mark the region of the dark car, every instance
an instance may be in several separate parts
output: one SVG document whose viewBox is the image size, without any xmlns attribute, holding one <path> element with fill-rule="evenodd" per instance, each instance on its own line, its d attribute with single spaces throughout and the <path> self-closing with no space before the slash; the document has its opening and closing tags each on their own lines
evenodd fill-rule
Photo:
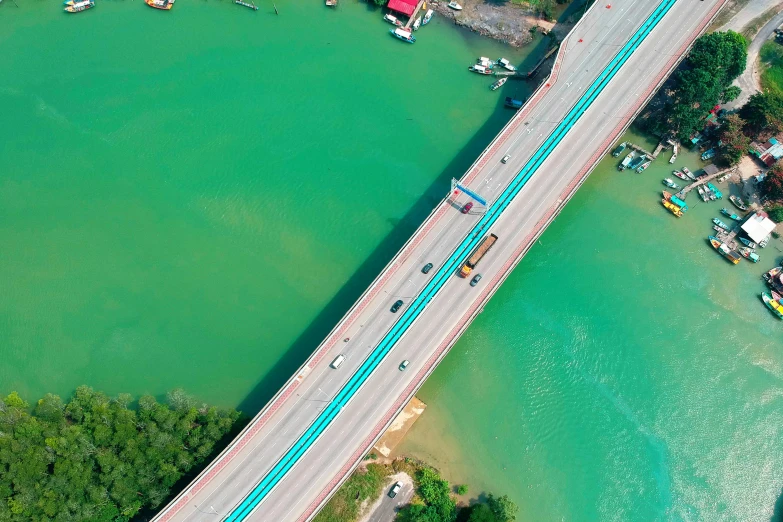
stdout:
<svg viewBox="0 0 783 522">
<path fill-rule="evenodd" d="M 401 300 L 397 300 L 392 306 L 390 310 L 392 313 L 396 313 L 400 308 L 403 304 L 403 301 Z"/>
<path fill-rule="evenodd" d="M 473 206 L 473 202 L 467 202 L 463 207 L 461 211 L 463 214 L 467 214 L 472 208 Z"/>
<path fill-rule="evenodd" d="M 475 287 L 481 279 L 482 278 L 481 274 L 476 274 L 478 275 L 474 276 L 470 283 L 470 286 Z"/>
<path fill-rule="evenodd" d="M 426 274 L 433 268 L 433 264 L 431 263 L 427 263 L 422 269 L 422 273 Z"/>
</svg>

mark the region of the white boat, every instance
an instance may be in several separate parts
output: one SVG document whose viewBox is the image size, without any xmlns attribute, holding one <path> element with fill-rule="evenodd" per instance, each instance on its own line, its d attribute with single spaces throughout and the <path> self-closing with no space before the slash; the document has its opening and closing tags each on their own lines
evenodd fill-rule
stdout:
<svg viewBox="0 0 783 522">
<path fill-rule="evenodd" d="M 408 43 L 415 43 L 416 39 L 410 32 L 399 28 L 394 29 L 389 32 L 397 38 L 404 41 Z"/>
<path fill-rule="evenodd" d="M 500 58 L 496 63 L 501 66 L 510 71 L 514 72 L 518 69 L 517 68 L 511 64 L 508 60 L 504 58 Z"/>
<path fill-rule="evenodd" d="M 676 160 L 678 153 L 678 143 L 674 143 L 673 148 L 673 152 L 672 156 L 669 161 L 669 164 L 673 164 Z"/>
<path fill-rule="evenodd" d="M 488 58 L 483 56 L 478 58 L 476 62 L 477 64 L 482 65 L 489 68 L 493 65 L 492 61 Z"/>
<path fill-rule="evenodd" d="M 491 90 L 496 90 L 506 83 L 507 79 L 506 77 L 503 77 L 492 84 L 490 87 Z"/>
<path fill-rule="evenodd" d="M 422 25 L 427 25 L 430 21 L 432 17 L 434 12 L 432 9 L 428 9 L 422 21 Z"/>
<path fill-rule="evenodd" d="M 687 167 L 683 167 L 682 170 L 683 173 L 691 179 L 691 180 L 696 181 L 696 177 L 693 174 Z"/>
<path fill-rule="evenodd" d="M 447 4 L 449 8 L 459 11 L 463 9 L 463 8 L 460 4 L 453 0 Z"/>
<path fill-rule="evenodd" d="M 492 74 L 492 72 L 489 68 L 479 64 L 477 64 L 470 67 L 469 68 L 470 71 L 475 72 L 479 74 L 488 75 Z"/>
<path fill-rule="evenodd" d="M 394 16 L 390 14 L 385 14 L 383 18 L 384 20 L 397 27 L 402 27 L 403 25 L 401 21 L 399 20 Z"/>
<path fill-rule="evenodd" d="M 421 24 L 421 20 L 422 20 L 421 16 L 418 16 L 414 22 L 412 27 L 414 31 L 418 30 Z"/>
</svg>

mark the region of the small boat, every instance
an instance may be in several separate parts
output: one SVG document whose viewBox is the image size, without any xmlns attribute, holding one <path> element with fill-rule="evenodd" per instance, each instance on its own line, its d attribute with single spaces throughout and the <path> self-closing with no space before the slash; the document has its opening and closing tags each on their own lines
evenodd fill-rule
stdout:
<svg viewBox="0 0 783 522">
<path fill-rule="evenodd" d="M 636 169 L 637 173 L 640 173 L 647 169 L 651 164 L 653 160 L 648 160 L 643 163 Z M 679 187 L 675 187 L 673 188 L 677 188 Z"/>
<path fill-rule="evenodd" d="M 633 161 L 635 156 L 635 151 L 631 151 L 623 160 L 618 167 L 618 171 L 623 171 L 630 166 L 630 165 Z"/>
<path fill-rule="evenodd" d="M 687 212 L 688 208 L 687 204 L 681 198 L 676 195 L 672 195 L 670 199 L 671 202 L 679 206 L 683 212 Z"/>
<path fill-rule="evenodd" d="M 490 89 L 493 91 L 496 90 L 506 83 L 508 79 L 504 77 L 498 80 L 490 85 Z"/>
<path fill-rule="evenodd" d="M 758 245 L 754 242 L 746 238 L 742 237 L 738 237 L 739 241 L 743 243 L 745 245 L 751 248 L 757 248 Z"/>
<path fill-rule="evenodd" d="M 730 232 L 731 228 L 719 219 L 717 218 L 713 218 L 712 221 L 714 224 L 728 232 Z"/>
<path fill-rule="evenodd" d="M 726 181 L 732 176 L 732 172 L 729 172 L 717 178 L 717 182 L 721 183 Z"/>
<path fill-rule="evenodd" d="M 690 181 L 688 177 L 684 175 L 681 171 L 677 170 L 672 171 L 673 175 L 681 179 L 686 181 Z"/>
<path fill-rule="evenodd" d="M 693 174 L 687 167 L 683 167 L 681 170 L 687 177 L 694 181 L 696 180 L 696 178 Z"/>
<path fill-rule="evenodd" d="M 707 183 L 707 186 L 712 192 L 716 197 L 718 199 L 722 199 L 722 192 L 717 189 L 712 183 Z"/>
<path fill-rule="evenodd" d="M 234 0 L 234 3 L 243 6 L 247 7 L 256 11 L 260 8 L 253 3 L 249 3 L 242 0 Z M 336 0 L 326 0 L 329 1 L 334 1 L 336 5 Z M 327 3 L 327 5 L 331 5 L 329 4 Z"/>
<path fill-rule="evenodd" d="M 424 16 L 424 17 L 422 21 L 422 25 L 427 25 L 430 21 L 432 17 L 434 12 L 432 9 L 428 9 Z"/>
<path fill-rule="evenodd" d="M 647 156 L 643 154 L 641 156 L 634 158 L 628 166 L 629 170 L 635 170 L 640 166 L 647 160 Z"/>
<path fill-rule="evenodd" d="M 719 211 L 724 215 L 735 221 L 741 221 L 742 219 L 741 217 L 732 212 L 725 208 L 723 208 Z"/>
<path fill-rule="evenodd" d="M 678 155 L 678 144 L 674 142 L 673 149 L 673 153 L 669 161 L 669 164 L 673 164 L 675 162 Z"/>
<path fill-rule="evenodd" d="M 337 5 L 338 1 L 339 0 L 325 0 L 325 5 L 328 6 L 332 7 Z"/>
<path fill-rule="evenodd" d="M 477 59 L 476 63 L 490 68 L 493 66 L 493 62 L 487 57 L 482 56 Z"/>
<path fill-rule="evenodd" d="M 703 186 L 704 191 L 710 201 L 714 201 L 716 198 L 716 197 L 712 191 L 707 186 Z"/>
<path fill-rule="evenodd" d="M 701 160 L 704 161 L 708 160 L 716 156 L 716 150 L 711 148 L 703 153 L 701 156 Z"/>
<path fill-rule="evenodd" d="M 469 70 L 476 73 L 486 75 L 491 75 L 492 73 L 491 69 L 485 66 L 478 64 L 476 64 L 469 67 Z"/>
<path fill-rule="evenodd" d="M 673 194 L 665 190 L 662 191 L 663 198 L 667 200 L 671 200 L 672 195 Z"/>
<path fill-rule="evenodd" d="M 412 27 L 413 27 L 413 30 L 416 31 L 420 28 L 421 24 L 421 16 L 418 16 L 415 20 Z"/>
<path fill-rule="evenodd" d="M 664 184 L 669 187 L 675 189 L 679 189 L 679 186 L 669 178 L 666 178 L 662 180 L 663 184 Z"/>
<path fill-rule="evenodd" d="M 173 6 L 175 0 L 144 0 L 147 5 L 154 8 L 164 10 L 170 10 Z"/>
<path fill-rule="evenodd" d="M 702 186 L 698 186 L 697 189 L 699 195 L 704 202 L 707 202 L 709 199 L 709 197 Z"/>
<path fill-rule="evenodd" d="M 779 319 L 783 319 L 783 305 L 775 301 L 770 295 L 765 292 L 761 292 L 761 296 L 764 303 Z"/>
<path fill-rule="evenodd" d="M 709 236 L 709 241 L 712 246 L 723 256 L 728 260 L 734 264 L 738 264 L 740 256 L 734 252 L 724 243 L 714 236 Z"/>
<path fill-rule="evenodd" d="M 504 58 L 501 58 L 496 61 L 497 65 L 501 66 L 507 70 L 512 72 L 516 72 L 517 68 L 513 65 L 508 60 Z"/>
<path fill-rule="evenodd" d="M 404 24 L 394 16 L 390 14 L 385 14 L 383 18 L 383 20 L 397 27 L 403 27 Z"/>
<path fill-rule="evenodd" d="M 506 97 L 505 100 L 505 106 L 508 107 L 512 108 L 517 109 L 521 108 L 524 102 L 523 101 L 514 99 L 510 97 Z"/>
<path fill-rule="evenodd" d="M 408 43 L 415 43 L 416 39 L 410 32 L 399 28 L 388 31 L 395 37 Z"/>
<path fill-rule="evenodd" d="M 453 0 L 447 4 L 448 7 L 455 10 L 459 11 L 463 9 L 463 8 L 460 4 Z"/>
<path fill-rule="evenodd" d="M 74 13 L 84 11 L 91 8 L 95 6 L 95 2 L 92 0 L 85 0 L 81 1 L 77 1 L 70 5 L 66 5 L 64 9 L 65 12 Z"/>
<path fill-rule="evenodd" d="M 771 236 L 769 235 L 766 236 L 766 237 L 759 242 L 759 247 L 764 248 L 768 245 Z"/>
<path fill-rule="evenodd" d="M 747 211 L 748 209 L 747 205 L 744 203 L 742 199 L 734 195 L 730 195 L 732 196 L 729 196 L 729 200 L 738 208 L 743 211 Z"/>
<path fill-rule="evenodd" d="M 783 297 L 777 292 L 773 290 L 770 292 L 774 300 L 778 302 L 779 304 Z"/>
<path fill-rule="evenodd" d="M 673 214 L 677 217 L 682 217 L 683 214 L 680 208 L 676 205 L 665 199 L 661 199 L 662 203 L 665 208 L 666 208 Z"/>
<path fill-rule="evenodd" d="M 777 266 L 762 275 L 763 279 L 769 283 L 770 282 L 777 276 L 781 273 L 781 270 L 783 270 L 783 267 L 779 266 Z"/>
<path fill-rule="evenodd" d="M 747 247 L 742 247 L 738 249 L 738 250 L 741 255 L 747 259 L 755 263 L 759 262 L 760 258 L 758 254 L 757 254 L 751 249 Z"/>
<path fill-rule="evenodd" d="M 614 157 L 619 157 L 626 148 L 626 144 L 627 143 L 623 142 L 616 147 L 612 153 L 613 158 Z"/>
<path fill-rule="evenodd" d="M 720 227 L 716 225 L 713 225 L 713 230 L 715 230 L 719 238 L 722 234 L 723 236 L 726 232 Z"/>
</svg>

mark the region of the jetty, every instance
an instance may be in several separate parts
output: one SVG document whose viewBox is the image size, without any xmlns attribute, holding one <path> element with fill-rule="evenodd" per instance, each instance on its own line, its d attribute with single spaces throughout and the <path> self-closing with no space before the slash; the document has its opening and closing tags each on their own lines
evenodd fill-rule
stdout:
<svg viewBox="0 0 783 522">
<path fill-rule="evenodd" d="M 721 170 L 712 164 L 702 169 L 708 174 L 703 176 L 698 177 L 696 181 L 682 189 L 680 192 L 684 197 L 692 190 L 707 183 L 723 174 L 731 172 L 731 173 L 736 172 L 737 168 L 733 167 Z"/>
<path fill-rule="evenodd" d="M 409 18 L 407 22 L 404 27 L 405 30 L 410 30 L 410 28 L 414 22 L 418 13 L 424 4 L 425 4 L 426 0 L 419 0 L 412 14 Z"/>
<path fill-rule="evenodd" d="M 635 151 L 639 152 L 647 156 L 652 159 L 654 159 L 657 155 L 633 143 L 626 141 L 626 146 L 631 149 Z M 657 153 L 661 152 L 656 149 Z"/>
<path fill-rule="evenodd" d="M 234 0 L 234 3 L 254 10 L 256 11 L 260 8 L 253 3 L 249 3 L 242 0 Z"/>
<path fill-rule="evenodd" d="M 559 48 L 559 44 L 549 50 L 536 64 L 532 69 L 527 72 L 518 71 L 497 70 L 493 72 L 494 76 L 501 77 L 512 77 L 524 79 L 528 79 L 532 77 L 546 60 L 550 58 Z"/>
</svg>

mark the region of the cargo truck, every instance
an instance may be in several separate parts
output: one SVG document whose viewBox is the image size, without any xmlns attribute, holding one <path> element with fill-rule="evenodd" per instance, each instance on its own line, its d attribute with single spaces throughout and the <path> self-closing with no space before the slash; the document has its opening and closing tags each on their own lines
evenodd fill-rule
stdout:
<svg viewBox="0 0 783 522">
<path fill-rule="evenodd" d="M 459 273 L 460 277 L 467 277 L 483 257 L 490 249 L 494 244 L 498 238 L 495 234 L 490 234 L 483 239 L 472 253 L 468 259 L 463 265 Z"/>
</svg>

